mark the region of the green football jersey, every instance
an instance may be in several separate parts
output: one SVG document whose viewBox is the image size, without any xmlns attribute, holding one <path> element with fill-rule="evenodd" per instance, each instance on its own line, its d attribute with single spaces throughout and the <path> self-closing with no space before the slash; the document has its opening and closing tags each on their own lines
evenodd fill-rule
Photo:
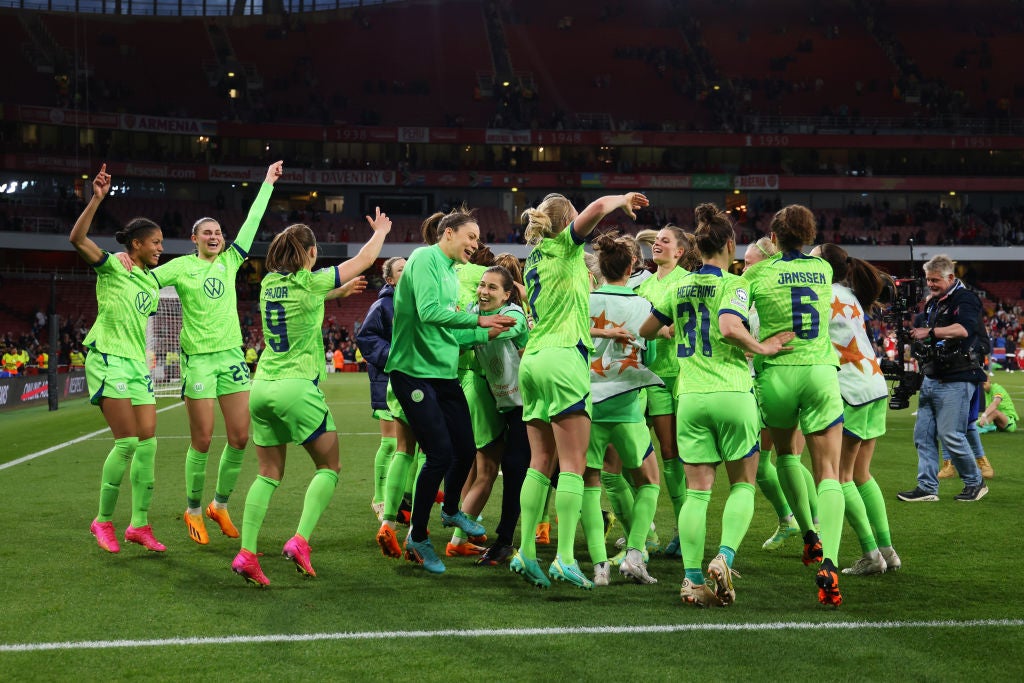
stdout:
<svg viewBox="0 0 1024 683">
<path fill-rule="evenodd" d="M 188 355 L 210 353 L 241 347 L 242 340 L 238 318 L 235 279 L 238 270 L 244 260 L 244 255 L 233 244 L 211 262 L 204 261 L 194 254 L 177 257 L 153 271 L 163 286 L 174 286 L 180 299 L 182 311 L 181 348 Z"/>
<path fill-rule="evenodd" d="M 832 296 L 832 268 L 824 259 L 792 251 L 758 262 L 742 275 L 749 285 L 751 300 L 756 306 L 760 322 L 760 340 L 783 331 L 793 331 L 797 336 L 787 344 L 794 350 L 781 352 L 775 356 L 759 359 L 759 365 L 829 365 L 838 367 L 838 356 L 830 342 L 829 327 Z"/>
<path fill-rule="evenodd" d="M 487 330 L 478 326 L 478 315 L 458 309 L 459 281 L 453 266 L 455 262 L 444 253 L 438 245 L 414 249 L 395 288 L 392 344 L 385 368 L 386 373 L 397 371 L 417 378 L 456 379 L 461 337 L 454 332 L 459 329 L 474 331 L 464 340 L 468 343 L 487 341 Z"/>
<path fill-rule="evenodd" d="M 180 338 L 181 350 L 190 355 L 216 352 L 241 347 L 242 339 L 238 317 L 235 283 L 237 272 L 246 258 L 272 192 L 274 186 L 264 182 L 236 239 L 210 263 L 193 254 L 178 257 L 155 269 L 154 274 L 163 286 L 174 286 L 181 302 L 183 322 Z"/>
<path fill-rule="evenodd" d="M 486 266 L 469 263 L 464 264 L 456 263 L 453 267 L 457 275 L 459 286 L 459 293 L 457 307 L 459 311 L 468 311 L 477 304 L 477 288 L 483 273 L 487 270 Z M 460 353 L 458 366 L 460 370 L 478 368 L 476 357 L 471 348 Z"/>
<path fill-rule="evenodd" d="M 160 283 L 150 269 L 134 266 L 130 272 L 125 270 L 120 261 L 104 251 L 100 261 L 92 265 L 97 275 L 96 294 L 98 308 L 97 317 L 82 344 L 103 353 L 146 362 L 146 331 L 148 319 L 158 308 Z"/>
<path fill-rule="evenodd" d="M 985 393 L 985 404 L 989 406 L 997 395 L 1002 397 L 997 409 L 1006 415 L 1011 421 L 1016 422 L 1019 418 L 1011 396 L 1002 386 L 994 382 L 991 382 L 989 391 Z"/>
<path fill-rule="evenodd" d="M 666 293 L 674 290 L 679 282 L 689 272 L 680 267 L 676 267 L 667 275 L 659 280 L 656 273 L 645 279 L 636 289 L 637 294 L 653 304 L 663 300 Z M 676 356 L 676 344 L 674 340 L 659 338 L 653 340 L 656 352 L 655 359 L 649 368 L 659 376 L 666 377 L 677 375 L 679 371 L 679 366 Z"/>
<path fill-rule="evenodd" d="M 336 266 L 314 272 L 303 270 L 296 273 L 268 273 L 262 280 L 259 306 L 261 311 L 263 330 L 266 347 L 258 363 L 255 379 L 268 380 L 293 379 L 318 379 L 324 369 L 325 355 L 322 336 L 325 296 L 333 289 L 342 285 Z"/>
<path fill-rule="evenodd" d="M 745 322 L 749 314 L 749 297 L 745 282 L 742 278 L 710 265 L 705 265 L 697 273 L 686 273 L 673 290 L 665 293 L 661 301 L 655 304 L 654 314 L 665 324 L 675 323 L 675 352 L 680 370 L 676 385 L 676 395 L 727 391 L 751 391 L 752 380 L 744 352 L 741 348 L 727 342 L 720 332 L 719 316 L 723 314 L 735 314 Z"/>
<path fill-rule="evenodd" d="M 576 237 L 571 224 L 555 237 L 543 239 L 532 251 L 526 261 L 524 272 L 528 300 L 535 324 L 526 347 L 527 354 L 543 348 L 574 347 L 581 343 L 589 351 L 593 350 L 590 334 L 589 303 L 589 272 L 584 261 L 583 240 Z"/>
</svg>

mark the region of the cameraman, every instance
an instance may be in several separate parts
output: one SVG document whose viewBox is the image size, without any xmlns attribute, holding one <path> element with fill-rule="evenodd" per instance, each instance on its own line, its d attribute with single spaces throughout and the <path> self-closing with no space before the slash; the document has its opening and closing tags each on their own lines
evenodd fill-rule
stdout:
<svg viewBox="0 0 1024 683">
<path fill-rule="evenodd" d="M 925 281 L 931 294 L 923 316 L 924 326 L 911 329 L 915 354 L 922 362 L 922 371 L 925 376 L 921 389 L 914 435 L 918 456 L 917 486 L 914 490 L 898 493 L 898 499 L 907 502 L 937 501 L 939 456 L 937 441 L 949 455 L 964 484 L 964 490 L 954 498 L 959 501 L 975 501 L 985 496 L 988 492 L 966 437 L 971 401 L 978 384 L 986 379 L 977 351 L 972 350 L 976 340 L 982 312 L 980 299 L 954 276 L 954 263 L 945 255 L 937 255 L 924 264 Z"/>
</svg>

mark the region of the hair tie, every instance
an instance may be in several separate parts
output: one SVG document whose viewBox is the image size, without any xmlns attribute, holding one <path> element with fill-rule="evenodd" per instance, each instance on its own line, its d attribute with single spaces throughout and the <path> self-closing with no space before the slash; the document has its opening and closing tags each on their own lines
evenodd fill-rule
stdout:
<svg viewBox="0 0 1024 683">
<path fill-rule="evenodd" d="M 847 265 L 852 264 L 852 258 L 848 256 L 847 255 L 846 261 Z"/>
<path fill-rule="evenodd" d="M 768 252 L 764 247 L 760 245 L 759 241 L 754 243 L 754 244 L 763 255 L 766 258 L 771 256 Z"/>
</svg>

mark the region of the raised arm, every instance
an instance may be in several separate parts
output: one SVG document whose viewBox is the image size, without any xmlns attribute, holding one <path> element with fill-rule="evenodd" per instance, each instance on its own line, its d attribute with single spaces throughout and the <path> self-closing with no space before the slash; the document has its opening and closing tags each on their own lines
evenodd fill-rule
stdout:
<svg viewBox="0 0 1024 683">
<path fill-rule="evenodd" d="M 257 196 L 250 208 L 247 217 L 235 239 L 235 243 L 246 253 L 250 250 L 257 231 L 264 215 L 271 196 L 274 183 L 283 175 L 283 161 L 277 161 L 269 166 L 264 182 L 261 186 Z"/>
<path fill-rule="evenodd" d="M 376 214 L 374 218 L 365 216 L 373 231 L 373 235 L 354 257 L 337 266 L 340 281 L 346 282 L 361 274 L 371 266 L 379 255 L 385 239 L 392 226 L 391 219 L 381 212 L 380 208 L 376 206 Z"/>
<path fill-rule="evenodd" d="M 106 171 L 105 162 L 92 182 L 93 194 L 82 213 L 76 221 L 70 235 L 69 240 L 76 250 L 88 264 L 93 265 L 101 260 L 103 253 L 102 249 L 88 236 L 89 229 L 100 204 L 108 193 L 111 186 L 111 177 Z"/>
<path fill-rule="evenodd" d="M 576 235 L 581 238 L 588 236 L 600 221 L 607 215 L 620 208 L 632 219 L 636 219 L 635 210 L 649 205 L 649 201 L 644 194 L 632 192 L 624 195 L 614 195 L 601 197 L 590 204 L 582 211 L 573 223 L 573 230 Z"/>
<path fill-rule="evenodd" d="M 350 296 L 362 293 L 366 288 L 367 283 L 365 276 L 359 276 L 330 291 L 325 297 L 325 301 L 342 298 L 346 298 Z"/>
</svg>

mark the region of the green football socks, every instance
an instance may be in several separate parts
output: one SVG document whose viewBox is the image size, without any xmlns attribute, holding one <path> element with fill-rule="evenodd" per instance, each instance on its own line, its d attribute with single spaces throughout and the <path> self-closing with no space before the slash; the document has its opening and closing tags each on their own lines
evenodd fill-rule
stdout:
<svg viewBox="0 0 1024 683">
<path fill-rule="evenodd" d="M 396 451 L 391 460 L 386 479 L 384 503 L 385 504 L 383 517 L 385 521 L 396 521 L 398 512 L 406 487 L 409 471 L 413 469 L 413 458 L 410 454 L 400 451 Z"/>
<path fill-rule="evenodd" d="M 818 499 L 820 532 L 819 537 L 822 544 L 823 558 L 837 562 L 844 516 L 845 503 L 842 489 L 837 479 L 823 479 L 818 486 Z"/>
<path fill-rule="evenodd" d="M 739 482 L 732 485 L 722 513 L 721 553 L 724 547 L 730 568 L 735 551 L 739 548 L 747 532 L 754 513 L 755 491 L 753 484 Z"/>
<path fill-rule="evenodd" d="M 234 448 L 226 444 L 220 456 L 218 467 L 218 475 L 214 499 L 217 503 L 226 504 L 234 490 L 244 461 L 245 449 Z"/>
<path fill-rule="evenodd" d="M 157 448 L 157 441 L 155 437 L 138 441 L 130 470 L 130 476 L 132 484 L 132 503 L 131 526 L 138 528 L 148 525 L 148 513 L 153 493 L 155 474 L 155 456 Z"/>
<path fill-rule="evenodd" d="M 581 516 L 584 485 L 582 475 L 570 472 L 560 472 L 555 497 L 555 506 L 558 523 L 558 554 L 563 564 L 568 566 L 575 563 L 574 552 L 575 531 Z"/>
<path fill-rule="evenodd" d="M 807 483 L 804 472 L 806 469 L 800 461 L 800 455 L 793 454 L 785 455 L 780 454 L 777 459 L 776 468 L 779 482 L 794 516 L 802 532 L 814 530 L 814 517 L 811 511 L 808 494 Z"/>
<path fill-rule="evenodd" d="M 536 559 L 536 549 L 535 530 L 537 525 L 540 521 L 546 505 L 547 496 L 550 489 L 550 479 L 537 470 L 528 468 L 520 493 L 521 515 L 521 530 L 520 551 L 526 559 Z"/>
<path fill-rule="evenodd" d="M 884 496 L 876 481 L 872 478 L 857 487 L 865 508 L 867 517 L 873 530 L 878 547 L 888 547 L 892 545 L 892 541 Z"/>
<path fill-rule="evenodd" d="M 308 541 L 311 537 L 322 514 L 329 504 L 334 494 L 338 481 L 338 474 L 330 469 L 318 469 L 313 476 L 307 488 L 302 511 L 296 533 Z"/>
<path fill-rule="evenodd" d="M 686 575 L 691 581 L 703 583 L 704 579 L 702 566 L 706 536 L 707 516 L 707 511 L 711 498 L 711 491 L 687 489 L 685 500 L 677 520 L 680 538 L 680 548 L 682 553 Z"/>
<path fill-rule="evenodd" d="M 379 447 L 374 458 L 374 475 L 375 473 L 373 503 L 380 503 L 384 502 L 385 496 L 385 490 L 389 466 L 392 458 L 396 450 L 397 439 L 393 437 L 382 437 Z"/>
<path fill-rule="evenodd" d="M 581 521 L 592 564 L 597 564 L 608 560 L 606 545 L 605 546 L 603 519 L 601 508 L 601 487 L 585 487 L 582 496 L 582 512 Z"/>
<path fill-rule="evenodd" d="M 258 534 L 263 523 L 271 498 L 281 482 L 259 474 L 254 481 L 247 494 L 245 501 L 241 534 L 241 548 L 256 554 Z"/>
<path fill-rule="evenodd" d="M 116 505 L 119 494 L 119 488 L 122 481 L 139 443 L 138 437 L 127 437 L 114 440 L 114 445 L 107 457 L 102 468 L 100 496 L 97 521 L 102 522 L 111 521 Z"/>
</svg>

